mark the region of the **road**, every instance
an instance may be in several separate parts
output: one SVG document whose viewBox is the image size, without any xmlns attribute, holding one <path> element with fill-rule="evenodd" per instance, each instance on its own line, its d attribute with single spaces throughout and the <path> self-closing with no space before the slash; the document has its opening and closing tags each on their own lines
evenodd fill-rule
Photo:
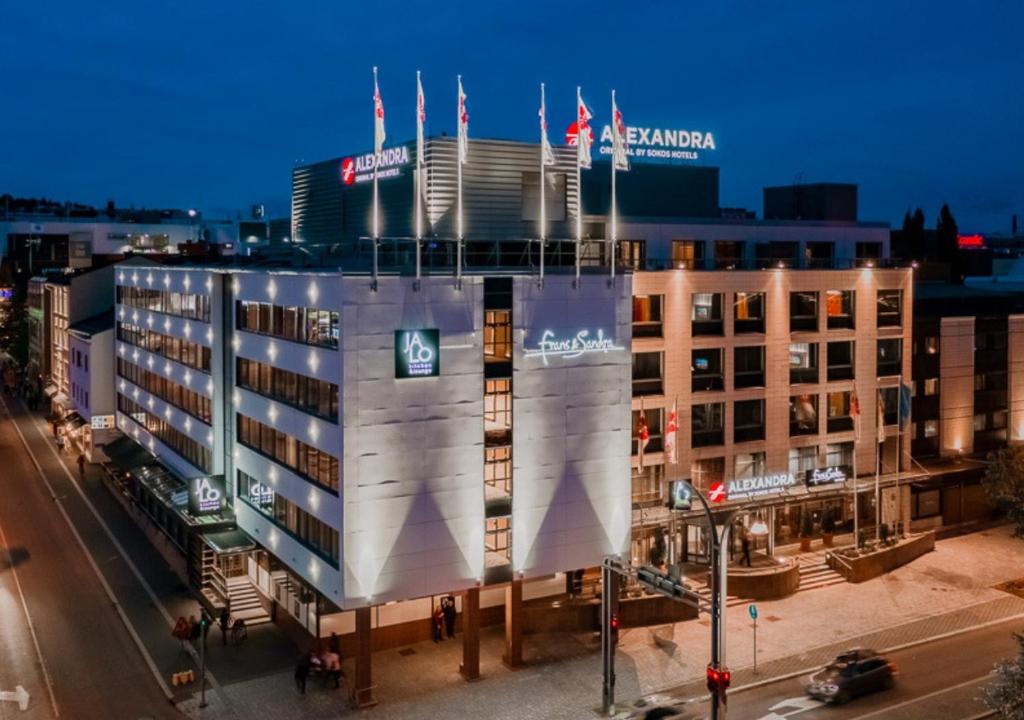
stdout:
<svg viewBox="0 0 1024 720">
<path fill-rule="evenodd" d="M 996 661 L 1012 657 L 1018 649 L 1012 633 L 1024 629 L 1024 623 L 1018 620 L 1006 622 L 887 654 L 896 665 L 899 672 L 894 689 L 856 699 L 843 706 L 826 706 L 805 696 L 804 687 L 808 682 L 807 676 L 776 682 L 757 688 L 731 694 L 728 703 L 728 717 L 740 720 L 780 720 L 785 717 L 800 720 L 872 720 L 890 718 L 905 720 L 963 720 L 975 716 L 987 710 L 980 700 L 980 689 L 991 680 L 990 674 Z M 692 713 L 707 717 L 706 702 L 691 704 Z"/>
<path fill-rule="evenodd" d="M 28 436 L 36 461 L 26 450 L 5 405 L 0 405 L 0 630 L 0 691 L 9 691 L 21 684 L 31 695 L 29 711 L 20 713 L 13 703 L 0 702 L 0 719 L 30 720 L 57 718 L 181 718 L 160 686 L 120 612 L 120 605 L 113 603 L 99 575 L 122 561 L 114 552 L 96 552 L 101 546 L 86 542 L 93 551 L 86 555 L 63 513 L 82 513 L 81 500 L 76 497 L 56 458 L 46 456 L 50 451 L 45 438 Z M 54 500 L 35 463 L 40 462 L 56 496 Z"/>
</svg>

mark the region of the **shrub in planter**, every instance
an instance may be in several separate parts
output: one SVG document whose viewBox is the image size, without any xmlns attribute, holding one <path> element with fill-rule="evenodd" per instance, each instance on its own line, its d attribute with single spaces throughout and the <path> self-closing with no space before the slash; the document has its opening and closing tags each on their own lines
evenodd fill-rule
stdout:
<svg viewBox="0 0 1024 720">
<path fill-rule="evenodd" d="M 811 544 L 811 538 L 813 534 L 813 518 L 810 513 L 806 512 L 802 515 L 800 527 L 800 541 L 801 551 L 806 552 L 810 550 Z"/>
<path fill-rule="evenodd" d="M 821 519 L 821 525 L 823 536 L 824 545 L 827 547 L 833 547 L 834 533 L 836 525 L 833 508 L 826 508 Z"/>
</svg>

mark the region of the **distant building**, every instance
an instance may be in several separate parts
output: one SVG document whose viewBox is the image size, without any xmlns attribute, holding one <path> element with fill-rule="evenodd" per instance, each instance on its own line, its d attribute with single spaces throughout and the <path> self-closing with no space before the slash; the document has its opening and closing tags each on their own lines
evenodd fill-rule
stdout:
<svg viewBox="0 0 1024 720">
<path fill-rule="evenodd" d="M 114 320 L 112 308 L 102 313 L 71 324 L 68 329 L 69 342 L 68 369 L 70 403 L 75 417 L 64 420 L 71 440 L 90 462 L 100 461 L 101 457 L 97 451 L 120 436 L 115 426 L 115 411 L 113 354 Z"/>
<path fill-rule="evenodd" d="M 764 188 L 764 202 L 763 215 L 766 220 L 802 220 L 828 222 L 856 222 L 858 214 L 858 188 L 856 184 L 836 183 L 816 183 L 769 187 Z"/>
</svg>

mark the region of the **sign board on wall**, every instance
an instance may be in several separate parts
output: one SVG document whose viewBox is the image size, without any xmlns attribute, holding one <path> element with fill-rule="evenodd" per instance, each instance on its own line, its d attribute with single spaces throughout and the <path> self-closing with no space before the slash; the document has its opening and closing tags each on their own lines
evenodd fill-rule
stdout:
<svg viewBox="0 0 1024 720">
<path fill-rule="evenodd" d="M 716 142 L 712 132 L 681 129 L 628 126 L 626 131 L 628 155 L 633 159 L 682 160 L 699 160 L 700 151 L 708 150 L 712 151 L 716 150 Z M 599 154 L 611 156 L 613 133 L 610 125 L 604 125 L 599 138 Z M 578 132 L 577 125 L 574 121 L 568 127 L 566 133 L 566 143 L 570 146 L 576 146 Z M 593 142 L 593 128 L 590 132 Z"/>
<path fill-rule="evenodd" d="M 530 358 L 540 357 L 545 365 L 549 364 L 550 359 L 557 357 L 565 359 L 573 359 L 588 354 L 621 351 L 626 348 L 616 344 L 614 338 L 606 335 L 603 329 L 599 328 L 595 330 L 582 329 L 571 335 L 559 335 L 551 330 L 544 331 L 539 340 L 532 344 L 527 342 L 523 357 Z"/>
<path fill-rule="evenodd" d="M 692 487 L 689 482 L 683 481 L 670 481 L 669 486 L 669 492 L 668 507 L 670 510 L 681 511 L 690 510 L 692 507 Z"/>
<path fill-rule="evenodd" d="M 848 466 L 843 465 L 839 466 L 832 466 L 807 470 L 805 474 L 805 482 L 808 487 L 814 487 L 825 486 L 844 483 L 852 474 L 852 469 Z"/>
<path fill-rule="evenodd" d="M 113 429 L 115 424 L 114 415 L 95 415 L 91 417 L 91 428 L 93 429 L 100 430 Z"/>
<path fill-rule="evenodd" d="M 401 379 L 424 377 L 435 377 L 439 375 L 440 362 L 439 329 L 400 330 L 395 330 L 395 379 Z"/>
<path fill-rule="evenodd" d="M 190 478 L 188 482 L 188 507 L 190 515 L 199 516 L 217 514 L 224 508 L 226 501 L 225 484 L 222 476 Z"/>
<path fill-rule="evenodd" d="M 794 476 L 787 472 L 755 477 L 731 480 L 728 484 L 727 497 L 730 500 L 747 499 L 785 492 L 796 484 Z"/>
<path fill-rule="evenodd" d="M 343 184 L 347 186 L 373 180 L 375 165 L 378 179 L 385 179 L 401 175 L 402 168 L 410 164 L 410 157 L 408 145 L 383 149 L 376 159 L 373 152 L 344 158 L 341 163 L 341 177 Z"/>
</svg>

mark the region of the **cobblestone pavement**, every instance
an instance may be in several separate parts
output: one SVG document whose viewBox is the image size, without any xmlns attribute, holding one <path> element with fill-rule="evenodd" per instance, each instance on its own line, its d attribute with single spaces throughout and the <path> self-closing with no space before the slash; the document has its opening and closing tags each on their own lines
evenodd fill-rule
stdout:
<svg viewBox="0 0 1024 720">
<path fill-rule="evenodd" d="M 1024 615 L 1024 600 L 993 589 L 994 585 L 1024 572 L 1024 541 L 1010 537 L 1010 528 L 1002 527 L 937 543 L 937 550 L 883 577 L 859 585 L 845 584 L 804 592 L 782 600 L 759 603 L 758 676 L 752 674 L 752 629 L 746 606 L 732 607 L 728 619 L 728 657 L 736 685 L 810 668 L 851 645 L 886 648 L 1002 619 Z M 527 635 L 524 644 L 527 667 L 514 673 L 500 664 L 502 636 L 500 627 L 483 632 L 481 652 L 482 680 L 468 684 L 457 675 L 462 642 L 422 643 L 409 648 L 375 653 L 373 669 L 379 706 L 358 714 L 374 719 L 486 717 L 490 720 L 545 718 L 592 718 L 600 699 L 600 668 L 597 637 L 587 634 Z M 670 688 L 676 697 L 703 693 L 703 672 L 708 658 L 709 628 L 704 620 L 623 631 L 617 662 L 617 697 L 626 701 Z M 328 719 L 357 714 L 347 708 L 344 692 L 323 688 L 313 681 L 306 696 L 297 694 L 289 671 L 223 686 L 205 711 L 197 711 L 194 700 L 182 707 L 193 717 L 287 720 L 312 717 Z"/>
</svg>

